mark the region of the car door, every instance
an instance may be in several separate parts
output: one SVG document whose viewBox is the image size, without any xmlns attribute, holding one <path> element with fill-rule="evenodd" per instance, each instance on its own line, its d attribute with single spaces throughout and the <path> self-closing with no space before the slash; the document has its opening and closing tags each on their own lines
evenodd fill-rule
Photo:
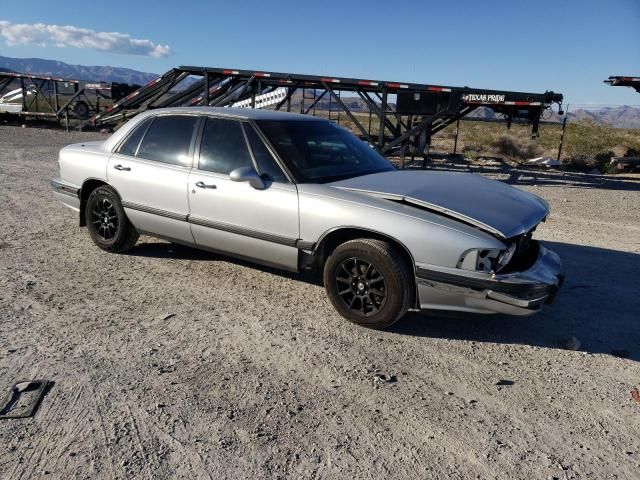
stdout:
<svg viewBox="0 0 640 480">
<path fill-rule="evenodd" d="M 221 252 L 290 270 L 298 270 L 298 251 L 296 244 L 299 237 L 298 204 L 297 188 L 286 177 L 267 148 L 248 122 L 210 116 L 205 119 L 193 169 L 189 177 L 189 198 L 190 210 L 189 221 L 196 244 Z M 236 182 L 231 180 L 229 174 L 235 169 L 252 165 L 265 180 L 265 189 L 256 189 L 247 182 Z"/>
<path fill-rule="evenodd" d="M 128 217 L 139 232 L 151 234 L 182 243 L 193 243 L 193 239 L 187 219 L 189 211 L 188 202 L 188 178 L 192 163 L 194 138 L 199 117 L 195 115 L 157 115 L 142 122 L 119 146 L 109 160 L 107 168 L 108 182 L 118 191 Z"/>
</svg>

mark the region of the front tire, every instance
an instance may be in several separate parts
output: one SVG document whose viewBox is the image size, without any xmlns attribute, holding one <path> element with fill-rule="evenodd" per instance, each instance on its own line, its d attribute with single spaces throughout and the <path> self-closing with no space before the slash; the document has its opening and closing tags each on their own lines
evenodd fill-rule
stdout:
<svg viewBox="0 0 640 480">
<path fill-rule="evenodd" d="M 403 317 L 411 305 L 415 289 L 412 270 L 410 264 L 398 249 L 386 242 L 372 239 L 358 239 L 344 242 L 332 252 L 325 264 L 323 274 L 324 285 L 331 303 L 342 316 L 353 323 L 379 329 L 388 327 Z"/>
<path fill-rule="evenodd" d="M 124 209 L 118 196 L 113 188 L 103 185 L 92 191 L 87 200 L 85 208 L 85 216 L 88 229 L 91 238 L 98 247 L 109 252 L 122 253 L 132 248 L 140 236 L 126 216 Z"/>
</svg>

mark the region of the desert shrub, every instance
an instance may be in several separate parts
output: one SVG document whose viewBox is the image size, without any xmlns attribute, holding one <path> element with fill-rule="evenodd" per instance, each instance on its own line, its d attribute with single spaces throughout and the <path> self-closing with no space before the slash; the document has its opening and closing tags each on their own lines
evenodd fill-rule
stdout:
<svg viewBox="0 0 640 480">
<path fill-rule="evenodd" d="M 610 163 L 611 157 L 615 156 L 615 153 L 612 151 L 606 151 L 604 152 L 600 152 L 595 155 L 595 167 L 599 169 L 603 173 L 612 173 L 616 170 L 611 167 Z"/>
<path fill-rule="evenodd" d="M 482 147 L 474 143 L 465 143 L 460 150 L 463 155 L 468 158 L 476 158 L 479 154 L 482 149 Z"/>
<path fill-rule="evenodd" d="M 626 152 L 623 156 L 626 157 L 640 157 L 640 151 L 633 148 L 628 148 Z"/>
<path fill-rule="evenodd" d="M 515 159 L 523 160 L 533 158 L 537 156 L 539 151 L 537 145 L 530 140 L 516 137 L 512 135 L 503 134 L 491 143 L 491 146 L 497 154 L 503 155 Z"/>
</svg>

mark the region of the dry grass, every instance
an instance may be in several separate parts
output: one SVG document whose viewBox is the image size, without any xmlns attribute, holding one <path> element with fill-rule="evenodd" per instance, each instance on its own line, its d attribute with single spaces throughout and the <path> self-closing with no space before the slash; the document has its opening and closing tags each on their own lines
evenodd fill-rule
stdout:
<svg viewBox="0 0 640 480">
<path fill-rule="evenodd" d="M 519 163 L 525 160 L 539 156 L 557 157 L 562 127 L 557 124 L 540 125 L 538 138 L 531 139 L 531 125 L 514 125 L 508 130 L 505 123 L 462 120 L 460 124 L 457 152 L 470 159 L 489 156 L 501 158 L 507 162 Z M 605 173 L 611 156 L 635 155 L 640 149 L 640 129 L 627 129 L 615 128 L 589 121 L 580 121 L 567 123 L 561 161 L 569 168 L 579 170 L 590 170 L 596 167 Z M 432 151 L 447 153 L 453 153 L 454 147 L 456 124 L 452 124 L 432 137 Z M 366 130 L 370 130 L 372 135 L 378 135 L 378 121 L 374 115 L 370 128 L 368 114 L 355 114 Z M 350 129 L 359 136 L 360 132 L 345 114 L 340 113 L 340 124 Z M 338 115 L 333 111 L 331 119 L 336 120 Z M 396 119 L 389 118 L 394 124 Z"/>
<path fill-rule="evenodd" d="M 505 124 L 462 120 L 458 145 L 464 150 L 480 154 L 501 153 L 510 160 L 518 160 L 519 155 L 525 153 L 556 157 L 560 140 L 561 125 L 540 125 L 539 138 L 531 139 L 531 126 L 515 125 L 508 131 Z M 583 157 L 594 161 L 599 154 L 610 152 L 618 156 L 623 156 L 630 150 L 640 150 L 640 129 L 624 129 L 614 128 L 592 122 L 582 121 L 567 124 L 562 155 L 563 161 L 576 157 Z M 445 148 L 447 140 L 451 140 L 455 135 L 455 126 L 451 125 L 443 131 L 442 140 L 435 140 Z M 509 149 L 509 145 L 505 143 L 505 138 L 509 138 L 518 148 Z"/>
<path fill-rule="evenodd" d="M 524 160 L 538 156 L 539 150 L 538 145 L 530 139 L 520 138 L 510 134 L 503 133 L 488 146 L 498 154 L 510 158 L 521 160 Z"/>
</svg>

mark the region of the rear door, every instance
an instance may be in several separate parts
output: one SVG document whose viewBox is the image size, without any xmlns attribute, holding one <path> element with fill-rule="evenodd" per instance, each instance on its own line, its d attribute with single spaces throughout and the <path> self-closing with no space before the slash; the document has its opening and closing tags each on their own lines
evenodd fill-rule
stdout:
<svg viewBox="0 0 640 480">
<path fill-rule="evenodd" d="M 190 223 L 193 235 L 197 244 L 207 248 L 290 270 L 296 270 L 298 266 L 298 251 L 296 244 L 299 237 L 298 206 L 297 188 L 286 177 L 269 151 L 249 123 L 225 118 L 207 117 L 203 127 L 202 136 L 189 182 Z M 266 188 L 261 190 L 255 189 L 247 182 L 233 182 L 228 174 L 235 169 L 252 165 L 266 180 Z"/>
<path fill-rule="evenodd" d="M 107 169 L 108 182 L 119 192 L 127 215 L 135 227 L 142 233 L 148 233 L 179 242 L 194 243 L 187 219 L 189 211 L 188 202 L 188 179 L 193 157 L 194 138 L 199 117 L 192 115 L 158 115 L 145 121 L 129 135 L 110 158 Z"/>
</svg>

